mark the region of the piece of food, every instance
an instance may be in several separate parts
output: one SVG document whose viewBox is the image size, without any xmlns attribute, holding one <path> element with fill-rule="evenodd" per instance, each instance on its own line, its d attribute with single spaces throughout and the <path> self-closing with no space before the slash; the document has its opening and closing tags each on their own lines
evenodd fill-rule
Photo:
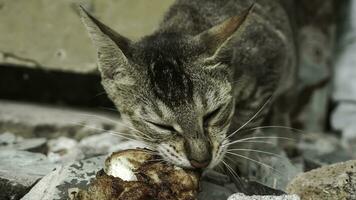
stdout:
<svg viewBox="0 0 356 200">
<path fill-rule="evenodd" d="M 137 177 L 136 177 L 135 173 L 144 163 L 154 159 L 154 155 L 150 154 L 148 150 L 136 149 L 138 150 L 126 150 L 114 153 L 111 156 L 106 159 L 105 163 L 104 170 L 107 175 L 109 175 L 120 178 L 125 181 L 137 181 Z"/>
<path fill-rule="evenodd" d="M 172 165 L 156 161 L 158 158 L 147 151 L 142 149 L 137 149 L 135 150 L 127 150 L 115 153 L 114 153 L 106 160 L 104 170 L 97 173 L 96 178 L 89 186 L 87 190 L 81 190 L 74 196 L 73 200 L 193 200 L 197 199 L 199 177 L 198 173 L 180 168 Z"/>
</svg>

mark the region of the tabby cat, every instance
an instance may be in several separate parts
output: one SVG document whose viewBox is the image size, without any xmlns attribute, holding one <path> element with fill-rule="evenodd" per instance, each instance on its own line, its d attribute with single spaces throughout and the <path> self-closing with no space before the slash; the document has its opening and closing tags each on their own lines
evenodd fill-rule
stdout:
<svg viewBox="0 0 356 200">
<path fill-rule="evenodd" d="M 143 141 L 159 154 L 165 161 L 184 168 L 211 169 L 222 163 L 226 152 L 230 148 L 241 147 L 243 143 L 233 142 L 241 137 L 240 130 L 259 125 L 275 103 L 281 96 L 291 90 L 295 77 L 295 50 L 292 30 L 287 12 L 278 0 L 177 0 L 168 11 L 158 29 L 152 34 L 144 37 L 138 41 L 133 41 L 117 33 L 81 8 L 82 19 L 98 52 L 99 69 L 102 77 L 102 83 L 108 95 L 117 107 L 125 123 L 132 128 L 130 134 Z M 243 165 L 243 159 L 237 159 L 232 163 L 238 167 Z"/>
</svg>

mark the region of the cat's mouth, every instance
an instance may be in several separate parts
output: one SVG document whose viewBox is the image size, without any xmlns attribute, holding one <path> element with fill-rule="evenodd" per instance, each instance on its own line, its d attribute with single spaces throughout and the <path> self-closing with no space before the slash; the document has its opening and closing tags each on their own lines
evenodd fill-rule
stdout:
<svg viewBox="0 0 356 200">
<path fill-rule="evenodd" d="M 162 144 L 157 145 L 156 149 L 157 153 L 161 156 L 163 161 L 167 162 L 182 168 L 199 170 L 212 169 L 218 165 L 223 159 L 224 153 L 226 149 L 224 145 L 218 144 L 212 145 L 211 149 L 208 150 L 211 152 L 204 152 L 206 156 L 201 156 L 200 152 L 193 152 L 198 154 L 189 155 L 190 152 L 182 151 L 178 151 L 177 152 L 178 148 L 171 144 L 160 143 Z M 200 159 L 194 159 L 193 155 L 197 157 L 194 157 Z"/>
</svg>

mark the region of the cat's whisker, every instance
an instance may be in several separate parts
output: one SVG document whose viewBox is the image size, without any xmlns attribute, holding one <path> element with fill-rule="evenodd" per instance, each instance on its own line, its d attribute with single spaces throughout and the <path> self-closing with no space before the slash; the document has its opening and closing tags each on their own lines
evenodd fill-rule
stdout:
<svg viewBox="0 0 356 200">
<path fill-rule="evenodd" d="M 227 150 L 227 152 L 231 152 L 234 153 L 236 151 L 243 151 L 260 153 L 274 156 L 281 158 L 285 158 L 284 157 L 278 154 L 270 152 L 258 150 L 252 149 L 231 149 Z"/>
<path fill-rule="evenodd" d="M 255 140 L 256 141 L 252 140 L 247 140 L 249 141 L 236 142 L 239 143 L 255 143 L 264 144 L 275 145 L 275 143 L 263 141 Z M 227 144 L 226 146 L 228 146 Z"/>
<path fill-rule="evenodd" d="M 108 131 L 107 132 L 107 133 L 112 135 L 117 136 L 121 138 L 127 139 L 128 140 L 132 140 L 140 142 L 152 142 L 146 138 L 141 137 L 137 137 L 135 134 L 133 137 L 129 136 L 125 136 L 118 132 Z M 135 137 L 137 138 L 132 138 Z"/>
<path fill-rule="evenodd" d="M 220 170 L 224 171 L 223 166 L 221 165 L 216 165 L 216 167 L 220 168 Z"/>
<path fill-rule="evenodd" d="M 256 130 L 271 129 L 284 129 L 293 131 L 297 133 L 304 134 L 305 134 L 305 131 L 291 127 L 285 126 L 275 126 L 271 125 L 273 126 L 261 126 L 252 128 L 245 130 L 242 131 L 252 131 Z"/>
<path fill-rule="evenodd" d="M 281 175 L 282 177 L 283 173 L 277 170 L 271 166 L 267 164 L 256 160 L 243 155 L 231 152 L 227 152 L 226 154 L 227 154 L 239 157 L 250 161 L 256 163 L 260 165 L 268 168 L 276 172 L 280 175 Z"/>
<path fill-rule="evenodd" d="M 102 91 L 104 92 L 101 92 L 95 95 L 93 98 L 95 98 L 102 95 L 107 94 L 106 91 Z"/>
<path fill-rule="evenodd" d="M 152 149 L 146 148 L 139 150 L 142 151 L 147 152 L 158 153 L 158 151 Z"/>
<path fill-rule="evenodd" d="M 95 128 L 96 130 L 100 130 L 105 131 L 103 132 L 110 131 L 115 132 L 121 135 L 125 135 L 131 137 L 132 135 L 130 134 L 119 132 L 116 131 L 103 129 L 95 127 L 88 126 L 81 123 L 73 123 L 75 124 L 83 126 L 89 128 L 93 129 Z M 145 136 L 135 134 L 134 136 L 139 138 L 143 138 L 143 139 L 152 141 L 153 140 L 152 138 L 144 137 Z M 130 129 L 133 131 L 137 131 L 138 133 L 142 133 L 141 132 L 135 129 Z"/>
<path fill-rule="evenodd" d="M 241 179 L 237 173 L 236 174 L 235 170 L 231 169 L 233 168 L 223 160 L 222 161 L 222 162 L 226 167 L 236 181 L 239 182 L 241 181 Z"/>
<path fill-rule="evenodd" d="M 133 138 L 130 137 L 133 135 L 126 135 L 125 137 L 125 133 L 122 133 L 110 130 L 106 130 L 101 128 L 95 127 L 90 126 L 79 123 L 72 122 L 74 123 L 72 124 L 74 124 L 87 128 L 95 130 L 103 131 L 105 133 L 109 133 L 109 134 L 121 137 L 125 139 L 139 141 L 141 141 Z M 143 138 L 142 136 L 142 139 L 150 141 L 146 138 Z"/>
<path fill-rule="evenodd" d="M 250 137 L 237 140 L 224 144 L 224 146 L 230 145 L 243 142 L 246 141 L 257 139 L 281 139 L 286 140 L 295 141 L 297 140 L 288 137 L 284 137 L 272 136 L 267 137 L 267 136 L 265 137 Z"/>
<path fill-rule="evenodd" d="M 150 159 L 145 162 L 160 162 L 165 160 L 163 159 Z"/>
<path fill-rule="evenodd" d="M 99 107 L 99 108 L 104 110 L 113 111 L 118 113 L 118 110 L 114 108 L 106 107 Z"/>
<path fill-rule="evenodd" d="M 112 135 L 122 138 L 129 140 L 140 141 L 138 140 L 133 138 L 127 137 L 124 136 L 115 132 L 110 131 L 106 132 L 111 135 Z"/>
<path fill-rule="evenodd" d="M 125 127 L 138 132 L 151 139 L 153 139 L 152 137 L 147 134 L 140 131 L 122 122 L 111 119 L 107 117 L 94 115 L 92 114 L 87 114 L 82 113 L 78 114 L 81 115 L 90 117 L 94 117 L 100 119 L 106 120 L 114 123 Z"/>
<path fill-rule="evenodd" d="M 262 111 L 268 104 L 268 102 L 269 104 L 271 100 L 273 95 L 271 95 L 258 111 L 246 122 L 235 131 L 228 135 L 226 138 L 227 139 L 231 138 L 233 136 L 241 130 L 246 126 L 259 115 Z"/>
<path fill-rule="evenodd" d="M 142 151 L 150 154 L 151 155 L 160 155 L 159 152 L 151 150 L 140 149 L 140 151 Z"/>
<path fill-rule="evenodd" d="M 132 130 L 135 130 L 143 134 L 145 134 L 138 130 L 137 130 L 134 128 L 130 126 L 129 125 L 119 121 L 111 119 L 107 117 L 101 116 L 90 114 L 80 113 L 79 115 L 87 116 L 88 117 L 92 117 L 105 120 L 112 122 L 115 124 L 117 124 L 123 126 Z"/>
</svg>

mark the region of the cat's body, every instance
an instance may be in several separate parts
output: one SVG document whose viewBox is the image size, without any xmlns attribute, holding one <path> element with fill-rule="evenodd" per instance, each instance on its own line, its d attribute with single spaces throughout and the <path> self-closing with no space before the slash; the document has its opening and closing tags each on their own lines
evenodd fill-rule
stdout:
<svg viewBox="0 0 356 200">
<path fill-rule="evenodd" d="M 234 44 L 231 49 L 234 53 L 231 61 L 235 71 L 234 74 L 235 86 L 237 99 L 236 106 L 234 126 L 239 127 L 251 117 L 251 112 L 254 113 L 267 99 L 274 91 L 276 97 L 292 87 L 293 81 L 295 78 L 295 50 L 292 32 L 289 19 L 284 9 L 277 0 L 260 0 L 255 2 L 253 13 L 249 17 L 243 25 L 244 30 L 239 29 L 235 34 L 239 34 Z M 249 7 L 254 1 L 242 0 L 202 0 L 198 1 L 182 0 L 178 0 L 171 8 L 157 32 L 167 32 L 174 31 L 186 33 L 194 35 L 206 30 L 232 16 L 241 13 Z M 239 88 L 239 77 L 244 75 L 248 76 L 249 85 L 245 88 Z"/>
<path fill-rule="evenodd" d="M 287 14 L 277 0 L 257 0 L 252 11 L 246 11 L 254 1 L 240 0 L 178 0 L 175 4 L 171 7 L 157 31 L 137 42 L 133 42 L 114 32 L 83 11 L 83 19 L 98 49 L 100 69 L 103 79 L 103 84 L 108 94 L 119 109 L 127 123 L 134 127 L 133 133 L 146 142 L 167 161 L 182 167 L 212 168 L 221 163 L 227 149 L 236 146 L 241 148 L 242 144 L 226 145 L 231 141 L 236 140 L 240 135 L 229 136 L 229 134 L 245 124 L 263 106 L 262 111 L 246 128 L 260 124 L 273 102 L 292 89 L 295 73 L 295 52 L 292 32 Z M 236 166 L 242 166 L 241 159 L 236 159 Z M 272 103 L 265 104 L 268 100 Z"/>
<path fill-rule="evenodd" d="M 278 116 L 269 115 L 272 117 L 283 118 L 284 121 L 278 120 L 270 120 L 271 122 L 286 123 L 273 125 L 284 125 L 288 123 L 285 115 L 288 115 L 287 111 L 281 112 L 278 103 L 279 98 L 288 98 L 293 92 L 296 75 L 296 55 L 292 30 L 290 19 L 285 9 L 281 3 L 287 3 L 276 0 L 260 0 L 256 1 L 238 0 L 200 0 L 196 1 L 184 0 L 178 0 L 171 8 L 156 33 L 174 31 L 186 33 L 193 35 L 200 33 L 223 21 L 228 18 L 244 11 L 255 1 L 254 11 L 235 34 L 239 35 L 231 46 L 232 56 L 231 65 L 234 69 L 233 76 L 236 101 L 235 110 L 229 132 L 233 132 L 242 126 L 257 112 L 264 106 L 263 110 L 254 120 L 247 124 L 245 128 L 258 126 L 263 122 L 266 115 L 270 110 L 271 105 L 275 104 L 273 109 L 277 110 Z M 234 167 L 238 167 L 242 173 L 246 173 L 249 161 L 242 158 L 235 157 L 237 163 L 233 163 L 229 160 L 225 161 Z M 251 143 L 238 143 L 230 146 L 231 148 L 246 149 L 251 149 Z M 241 133 L 236 133 L 232 140 L 240 139 L 244 137 Z M 248 84 L 240 86 L 241 76 Z M 248 152 L 237 152 L 247 157 Z M 270 99 L 271 101 L 268 105 L 263 105 Z"/>
</svg>

